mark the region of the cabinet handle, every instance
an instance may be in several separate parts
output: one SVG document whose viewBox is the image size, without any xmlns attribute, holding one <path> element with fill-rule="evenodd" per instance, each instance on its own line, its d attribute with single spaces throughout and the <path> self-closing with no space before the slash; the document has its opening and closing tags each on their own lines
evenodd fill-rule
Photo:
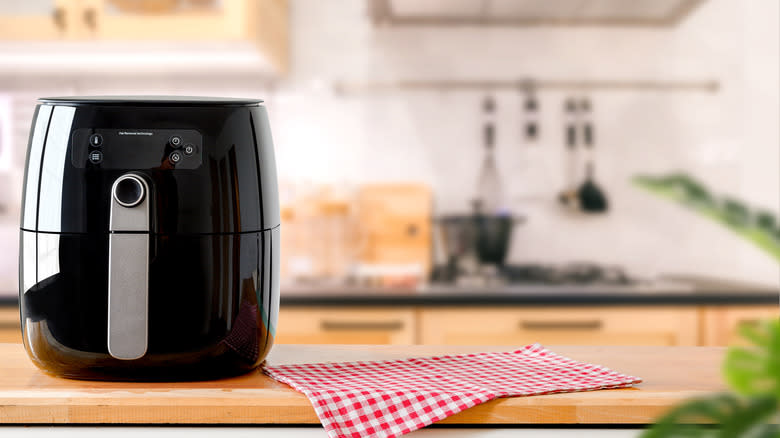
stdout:
<svg viewBox="0 0 780 438">
<path fill-rule="evenodd" d="M 90 30 L 94 31 L 96 28 L 96 16 L 97 16 L 95 8 L 86 8 L 83 14 L 84 20 Z"/>
<path fill-rule="evenodd" d="M 602 328 L 603 322 L 600 320 L 588 320 L 584 321 L 520 321 L 519 327 L 526 330 L 597 330 Z"/>
<path fill-rule="evenodd" d="M 320 328 L 325 331 L 335 331 L 339 330 L 358 331 L 397 331 L 402 329 L 404 325 L 402 321 L 371 322 L 365 321 L 357 321 L 353 322 L 347 321 L 333 321 L 323 320 L 320 324 Z"/>
<path fill-rule="evenodd" d="M 65 11 L 63 7 L 55 7 L 52 12 L 52 18 L 56 26 L 60 31 L 64 31 L 66 26 L 65 17 Z"/>
</svg>

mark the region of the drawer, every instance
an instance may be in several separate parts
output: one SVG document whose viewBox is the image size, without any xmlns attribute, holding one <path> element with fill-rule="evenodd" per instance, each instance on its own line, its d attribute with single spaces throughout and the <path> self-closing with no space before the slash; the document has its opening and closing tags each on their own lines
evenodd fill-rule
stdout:
<svg viewBox="0 0 780 438">
<path fill-rule="evenodd" d="M 485 308 L 472 310 L 458 309 L 426 309 L 421 311 L 419 320 L 422 343 L 442 345 L 506 345 L 517 346 L 537 342 L 548 345 L 648 345 L 659 346 L 696 345 L 698 338 L 698 309 L 677 309 L 658 307 L 551 307 L 527 308 Z"/>
<path fill-rule="evenodd" d="M 336 309 L 331 308 L 284 308 L 280 310 L 277 336 L 275 342 L 293 344 L 415 344 L 415 311 L 410 308 L 397 309 L 363 308 Z"/>
<path fill-rule="evenodd" d="M 19 318 L 19 309 L 15 306 L 10 306 L 6 307 L 0 307 L 0 343 L 21 343 L 22 339 Z"/>
<path fill-rule="evenodd" d="M 739 335 L 740 326 L 756 324 L 760 320 L 776 319 L 780 317 L 780 306 L 774 305 L 765 305 L 761 306 L 740 306 L 718 307 L 706 307 L 702 309 L 702 345 L 711 346 L 727 346 L 733 344 L 744 344 Z"/>
</svg>

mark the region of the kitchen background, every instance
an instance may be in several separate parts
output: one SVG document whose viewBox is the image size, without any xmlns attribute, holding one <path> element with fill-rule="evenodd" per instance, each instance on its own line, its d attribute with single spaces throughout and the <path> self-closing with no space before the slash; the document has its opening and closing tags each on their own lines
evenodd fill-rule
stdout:
<svg viewBox="0 0 780 438">
<path fill-rule="evenodd" d="M 685 174 L 716 195 L 740 201 L 731 210 L 747 208 L 776 217 L 780 214 L 780 4 L 773 0 L 640 0 L 629 2 L 602 0 L 327 0 L 177 0 L 167 1 L 97 0 L 69 1 L 0 1 L 0 206 L 0 295 L 17 295 L 17 249 L 19 206 L 26 142 L 36 97 L 51 95 L 160 94 L 251 96 L 266 99 L 274 134 L 283 208 L 283 313 L 285 294 L 326 295 L 341 287 L 353 295 L 379 294 L 391 286 L 406 293 L 428 289 L 431 268 L 448 263 L 453 243 L 438 218 L 472 214 L 486 165 L 485 125 L 493 125 L 496 170 L 503 195 L 500 208 L 516 217 L 505 261 L 511 266 L 618 266 L 633 279 L 648 281 L 671 274 L 736 281 L 768 293 L 776 308 L 780 274 L 779 260 L 722 224 L 642 188 L 632 180 L 638 175 Z M 572 183 L 571 156 L 566 146 L 566 126 L 577 126 L 576 187 L 582 183 L 587 153 L 582 144 L 584 125 L 593 126 L 595 180 L 608 199 L 607 212 L 587 213 L 561 204 L 559 197 Z M 484 266 L 469 267 L 465 250 L 455 269 L 469 281 L 449 278 L 448 284 L 471 287 L 478 301 L 481 288 L 504 282 Z M 564 111 L 568 99 L 589 103 L 590 111 L 574 116 Z M 778 225 L 769 221 L 770 244 L 777 248 Z M 197 14 L 214 16 L 218 27 L 204 27 Z M 527 134 L 528 124 L 536 125 L 536 135 Z M 32 28 L 23 21 L 47 24 Z M 653 21 L 654 16 L 677 18 Z"/>
</svg>

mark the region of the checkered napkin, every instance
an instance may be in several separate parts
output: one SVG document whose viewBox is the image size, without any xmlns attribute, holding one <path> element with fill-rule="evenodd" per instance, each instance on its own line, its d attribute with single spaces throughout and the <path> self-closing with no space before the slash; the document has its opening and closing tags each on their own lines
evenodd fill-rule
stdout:
<svg viewBox="0 0 780 438">
<path fill-rule="evenodd" d="M 621 374 L 601 366 L 579 362 L 557 355 L 536 343 L 512 352 L 483 353 L 367 362 L 325 363 L 275 366 L 268 366 L 263 369 L 270 377 L 287 384 L 308 397 L 330 438 L 355 437 L 394 437 L 416 430 L 476 405 L 499 397 L 523 396 L 626 387 L 641 382 L 639 378 Z"/>
</svg>

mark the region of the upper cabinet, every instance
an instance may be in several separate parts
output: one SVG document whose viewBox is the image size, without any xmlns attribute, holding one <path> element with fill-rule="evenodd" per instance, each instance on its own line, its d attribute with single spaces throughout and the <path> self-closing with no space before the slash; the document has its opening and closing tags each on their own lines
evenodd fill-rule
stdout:
<svg viewBox="0 0 780 438">
<path fill-rule="evenodd" d="M 703 0 L 498 0 L 368 0 L 370 14 L 374 22 L 379 25 L 401 26 L 408 25 L 445 26 L 449 25 L 492 26 L 618 26 L 663 27 L 675 26 L 688 16 Z"/>
<path fill-rule="evenodd" d="M 9 41 L 69 42 L 69 48 L 81 42 L 100 42 L 103 47 L 116 47 L 118 52 L 135 47 L 146 47 L 153 42 L 187 51 L 217 51 L 224 56 L 224 50 L 255 52 L 270 71 L 280 74 L 286 73 L 288 65 L 288 0 L 26 0 L 22 2 L 0 0 L 0 40 Z"/>
<path fill-rule="evenodd" d="M 68 0 L 32 0 L 18 1 L 0 0 L 0 39 L 5 40 L 54 40 L 66 37 L 66 7 L 69 3 Z"/>
</svg>

